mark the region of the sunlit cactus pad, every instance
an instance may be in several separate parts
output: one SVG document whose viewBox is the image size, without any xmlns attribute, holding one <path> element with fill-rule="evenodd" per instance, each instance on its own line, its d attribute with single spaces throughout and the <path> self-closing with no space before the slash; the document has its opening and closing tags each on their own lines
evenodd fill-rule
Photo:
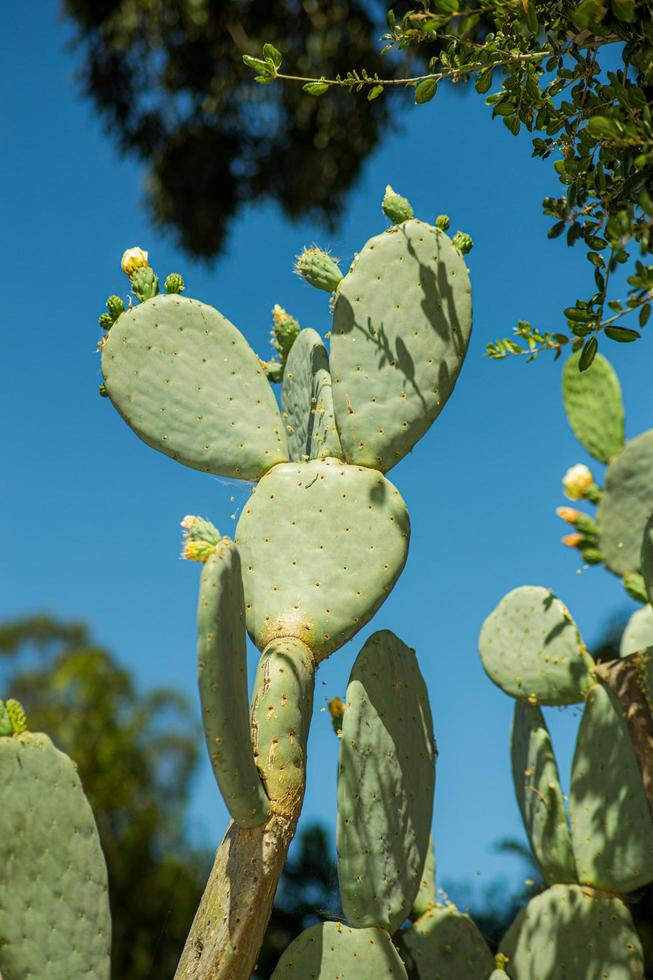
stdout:
<svg viewBox="0 0 653 980">
<path fill-rule="evenodd" d="M 333 405 L 332 386 L 328 357 L 323 341 L 317 332 L 311 329 L 305 329 L 300 332 L 291 349 L 284 371 L 281 401 L 283 420 L 286 427 L 290 460 L 303 461 L 309 458 L 343 457 L 337 430 Z"/>
<path fill-rule="evenodd" d="M 620 656 L 624 657 L 637 652 L 643 651 L 653 646 L 653 607 L 648 604 L 635 611 L 628 622 L 622 636 L 620 646 Z"/>
<path fill-rule="evenodd" d="M 444 232 L 419 220 L 409 220 L 369 240 L 339 285 L 336 296 L 330 354 L 334 402 L 342 446 L 349 461 L 387 471 L 405 455 L 432 424 L 452 392 L 465 355 L 470 334 L 472 313 L 470 279 L 464 259 Z"/>
<path fill-rule="evenodd" d="M 523 586 L 507 594 L 484 622 L 479 639 L 479 650 L 484 669 L 492 681 L 506 693 L 514 697 L 546 705 L 562 705 L 581 701 L 593 683 L 593 661 L 586 649 L 577 627 L 563 603 L 548 589 L 536 586 Z"/>
<path fill-rule="evenodd" d="M 469 916 L 460 912 L 452 905 L 439 905 L 423 915 L 408 929 L 402 930 L 399 935 L 401 949 L 409 969 L 409 975 L 416 980 L 486 980 L 495 965 L 494 957 L 480 932 Z"/>
<path fill-rule="evenodd" d="M 620 576 L 640 569 L 642 540 L 646 524 L 653 511 L 653 429 L 628 443 L 620 454 L 612 461 L 606 473 L 604 490 L 597 514 L 600 547 L 607 567 Z"/>
<path fill-rule="evenodd" d="M 548 730 L 542 713 L 539 708 L 517 701 L 515 705 L 511 739 L 511 758 L 515 793 L 530 844 L 546 883 L 574 883 L 578 881 L 557 763 L 554 755 Z"/>
<path fill-rule="evenodd" d="M 405 562 L 409 538 L 409 516 L 400 494 L 380 472 L 330 459 L 278 465 L 259 482 L 246 505 L 237 526 L 236 539 L 242 558 L 248 631 L 261 651 L 273 637 L 294 636 L 302 640 L 321 659 L 350 639 L 367 622 L 389 594 Z"/>
<path fill-rule="evenodd" d="M 92 813 L 71 759 L 55 748 L 47 735 L 27 733 L 0 738 L 0 782 L 3 791 L 0 812 L 0 973 L 5 980 L 109 980 L 110 925 L 106 867 Z"/>
<path fill-rule="evenodd" d="M 286 437 L 274 395 L 257 358 L 239 331 L 217 310 L 198 301 L 175 295 L 160 295 L 122 314 L 112 327 L 102 350 L 102 368 L 106 389 L 116 408 L 140 438 L 152 447 L 188 466 L 229 477 L 257 479 L 274 464 L 288 459 Z"/>
<path fill-rule="evenodd" d="M 326 922 L 307 929 L 286 949 L 272 976 L 272 980 L 408 980 L 406 970 L 388 934 L 383 930 L 374 928 L 354 929 L 336 922 Z"/>
<path fill-rule="evenodd" d="M 509 958 L 505 969 L 511 980 L 642 980 L 644 974 L 642 949 L 628 909 L 620 899 L 579 886 L 558 884 L 553 886 L 531 900 L 519 914 L 500 944 L 500 951 Z"/>
<path fill-rule="evenodd" d="M 564 405 L 570 425 L 578 439 L 593 456 L 606 464 L 622 450 L 624 443 L 624 412 L 619 381 L 615 372 L 608 360 L 600 354 L 596 355 L 590 367 L 580 372 L 578 364 L 581 354 L 575 354 L 566 362 L 562 377 L 562 389 Z"/>
<path fill-rule="evenodd" d="M 337 835 L 338 873 L 343 910 L 349 922 L 357 926 L 378 925 L 393 933 L 408 916 L 420 886 L 428 853 L 435 781 L 435 744 L 427 691 L 414 652 L 390 631 L 378 631 L 367 640 L 354 665 L 347 690 L 339 759 Z"/>
<path fill-rule="evenodd" d="M 589 693 L 579 730 L 573 762 L 569 800 L 573 844 L 580 881 L 602 889 L 624 892 L 633 890 L 653 881 L 653 825 L 638 763 L 618 701 L 608 689 L 598 683 Z"/>
</svg>

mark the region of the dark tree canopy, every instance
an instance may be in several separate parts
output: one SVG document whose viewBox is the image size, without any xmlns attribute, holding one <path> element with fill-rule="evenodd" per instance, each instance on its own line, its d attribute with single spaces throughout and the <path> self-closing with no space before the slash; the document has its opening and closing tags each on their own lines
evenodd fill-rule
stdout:
<svg viewBox="0 0 653 980">
<path fill-rule="evenodd" d="M 353 65 L 364 64 L 373 72 L 392 68 L 378 53 L 385 9 L 361 0 L 336 0 L 330 2 L 279 0 L 151 0 L 62 0 L 65 13 L 75 23 L 82 85 L 124 151 L 143 159 L 148 167 L 147 199 L 153 218 L 175 232 L 181 245 L 195 257 L 210 258 L 222 249 L 230 222 L 242 204 L 273 198 L 290 219 L 313 215 L 332 227 L 364 162 L 389 124 L 389 103 L 383 107 L 335 93 L 317 101 L 297 86 L 257 85 L 242 61 L 243 53 L 257 53 L 265 40 L 280 46 L 298 69 L 309 76 L 327 66 L 332 73 L 345 72 Z"/>
</svg>

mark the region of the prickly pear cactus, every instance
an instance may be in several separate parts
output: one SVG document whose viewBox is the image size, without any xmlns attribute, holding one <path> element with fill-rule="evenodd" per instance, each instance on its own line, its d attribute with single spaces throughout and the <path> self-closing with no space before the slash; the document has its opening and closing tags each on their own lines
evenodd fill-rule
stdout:
<svg viewBox="0 0 653 980">
<path fill-rule="evenodd" d="M 469 916 L 461 912 L 451 904 L 438 905 L 425 913 L 408 929 L 402 930 L 398 936 L 401 953 L 410 971 L 409 975 L 417 980 L 452 980 L 459 977 L 468 980 L 486 980 L 494 965 L 494 959 L 486 942 L 478 929 Z"/>
<path fill-rule="evenodd" d="M 92 980 L 108 980 L 111 931 L 106 868 L 93 816 L 72 761 L 52 744 L 47 735 L 27 731 L 8 733 L 4 724 L 0 738 L 0 782 L 3 792 L 0 820 L 0 972 L 4 980 L 88 978 Z"/>
<path fill-rule="evenodd" d="M 272 980 L 334 980 L 368 980 L 375 977 L 380 977 L 397 980 L 409 980 L 404 965 L 388 934 L 381 929 L 373 928 L 354 929 L 337 922 L 326 922 L 311 927 L 300 935 L 285 951 L 272 976 Z"/>
<path fill-rule="evenodd" d="M 602 354 L 597 354 L 589 368 L 581 372 L 578 366 L 580 354 L 576 354 L 567 360 L 562 375 L 563 402 L 570 425 L 578 439 L 593 456 L 604 463 L 608 463 L 624 448 L 624 411 L 619 380 L 609 361 Z"/>
</svg>

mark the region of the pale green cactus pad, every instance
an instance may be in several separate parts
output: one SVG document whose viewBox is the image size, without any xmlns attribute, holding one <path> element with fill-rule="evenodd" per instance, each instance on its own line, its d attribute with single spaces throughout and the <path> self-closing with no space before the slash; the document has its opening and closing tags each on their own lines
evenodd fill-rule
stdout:
<svg viewBox="0 0 653 980">
<path fill-rule="evenodd" d="M 354 929 L 337 922 L 326 922 L 311 927 L 303 932 L 285 951 L 272 976 L 272 980 L 394 980 L 408 980 L 406 970 L 389 936 L 384 930 L 374 928 Z"/>
<path fill-rule="evenodd" d="M 641 571 L 647 593 L 649 599 L 649 603 L 653 601 L 653 514 L 649 518 L 645 526 L 642 542 L 641 551 Z"/>
<path fill-rule="evenodd" d="M 332 457 L 343 458 L 335 420 L 328 356 L 323 342 L 316 330 L 304 329 L 299 334 L 292 347 L 285 366 L 281 399 L 282 415 L 286 427 L 290 460 L 303 461 L 307 459 Z"/>
<path fill-rule="evenodd" d="M 409 928 L 399 933 L 401 949 L 408 967 L 409 975 L 417 980 L 486 980 L 495 965 L 494 959 L 482 935 L 469 916 L 460 912 L 452 905 L 439 905 L 427 912 Z"/>
<path fill-rule="evenodd" d="M 600 354 L 596 355 L 590 367 L 581 373 L 578 366 L 580 354 L 576 353 L 568 359 L 562 372 L 562 392 L 564 405 L 568 420 L 573 432 L 589 453 L 602 462 L 607 463 L 621 451 L 624 445 L 624 411 L 619 380 L 609 361 Z"/>
<path fill-rule="evenodd" d="M 301 641 L 290 638 L 281 638 L 271 642 L 259 660 L 254 686 L 254 697 L 251 714 L 255 757 L 269 796 L 274 802 L 303 794 L 306 762 L 306 745 L 312 712 L 315 667 L 311 652 Z"/>
<path fill-rule="evenodd" d="M 539 708 L 517 700 L 515 704 L 511 737 L 511 755 L 513 779 L 517 801 L 533 853 L 547 884 L 577 882 L 577 875 L 557 764 L 545 720 Z"/>
<path fill-rule="evenodd" d="M 598 888 L 619 892 L 631 891 L 653 881 L 653 827 L 638 763 L 618 701 L 607 688 L 597 684 L 589 693 L 579 730 L 573 762 L 570 795 L 570 813 L 573 845 L 580 882 Z"/>
<path fill-rule="evenodd" d="M 339 760 L 337 834 L 338 872 L 343 910 L 349 922 L 358 927 L 378 925 L 393 933 L 407 917 L 419 889 L 428 851 L 435 780 L 435 747 L 428 695 L 414 652 L 389 631 L 380 631 L 368 638 L 353 667 L 347 690 Z"/>
<path fill-rule="evenodd" d="M 0 972 L 5 980 L 78 980 L 108 980 L 110 973 L 109 953 L 111 932 L 106 867 L 93 816 L 72 761 L 52 744 L 47 735 L 27 733 L 0 739 L 0 783 L 3 787 L 0 819 Z"/>
<path fill-rule="evenodd" d="M 433 840 L 431 835 L 429 842 L 425 864 L 423 869 L 417 894 L 413 902 L 410 914 L 412 918 L 416 918 L 422 915 L 435 905 L 435 888 L 436 868 L 434 846 Z"/>
<path fill-rule="evenodd" d="M 251 742 L 247 677 L 245 612 L 240 558 L 234 543 L 224 537 L 202 569 L 198 611 L 198 674 L 205 738 L 214 773 L 227 807 L 234 820 L 242 827 L 252 827 L 264 822 L 269 813 L 269 801 L 258 774 Z"/>
<path fill-rule="evenodd" d="M 102 370 L 107 391 L 118 411 L 142 440 L 155 449 L 191 467 L 229 477 L 255 480 L 277 463 L 288 460 L 286 436 L 274 395 L 256 356 L 238 330 L 213 307 L 178 295 L 161 295 L 122 314 L 111 329 L 102 350 Z"/>
<path fill-rule="evenodd" d="M 341 442 L 348 461 L 388 471 L 409 451 L 437 417 L 452 392 L 465 356 L 470 334 L 472 317 L 470 277 L 464 260 L 444 232 L 418 220 L 410 220 L 369 240 L 340 284 L 336 296 L 330 354 L 334 401 Z"/>
<path fill-rule="evenodd" d="M 278 465 L 259 482 L 246 505 L 237 526 L 236 541 L 242 557 L 248 631 L 261 651 L 276 636 L 294 636 L 304 641 L 320 660 L 342 645 L 364 626 L 389 594 L 405 563 L 409 537 L 409 520 L 405 504 L 395 487 L 377 471 L 329 460 Z"/>
<path fill-rule="evenodd" d="M 563 705 L 581 701 L 593 683 L 593 660 L 587 651 L 577 627 L 563 603 L 548 589 L 536 586 L 523 586 L 508 593 L 484 622 L 479 639 L 479 650 L 483 666 L 490 679 L 506 693 L 513 697 L 546 705 Z"/>
<path fill-rule="evenodd" d="M 639 570 L 643 535 L 646 524 L 653 511 L 653 429 L 626 444 L 623 450 L 612 462 L 607 470 L 604 490 L 597 514 L 600 547 L 607 567 L 616 574 L 622 576 L 627 573 Z"/>
<path fill-rule="evenodd" d="M 553 886 L 531 900 L 519 914 L 500 944 L 501 952 L 509 958 L 505 969 L 511 980 L 642 980 L 644 973 L 642 949 L 629 912 L 622 900 L 580 886 L 559 884 Z"/>
<path fill-rule="evenodd" d="M 631 654 L 653 647 L 653 608 L 650 604 L 636 610 L 631 617 L 622 635 L 620 647 L 620 656 L 625 657 Z"/>
</svg>

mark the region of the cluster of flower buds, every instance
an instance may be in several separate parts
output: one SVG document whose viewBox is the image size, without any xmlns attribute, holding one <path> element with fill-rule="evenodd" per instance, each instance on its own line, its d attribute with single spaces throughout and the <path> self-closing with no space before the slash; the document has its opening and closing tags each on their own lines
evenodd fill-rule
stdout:
<svg viewBox="0 0 653 980">
<path fill-rule="evenodd" d="M 183 530 L 183 548 L 181 556 L 183 559 L 196 561 L 204 563 L 210 558 L 221 538 L 219 531 L 209 520 L 193 515 L 188 515 L 180 522 Z"/>
<path fill-rule="evenodd" d="M 565 546 L 578 549 L 585 564 L 598 564 L 604 560 L 598 544 L 598 529 L 596 523 L 588 514 L 567 506 L 563 506 L 556 509 L 557 516 L 575 529 L 573 533 L 569 533 L 562 538 L 562 542 Z M 569 469 L 563 478 L 563 488 L 567 497 L 572 500 L 586 499 L 596 503 L 600 497 L 600 490 L 595 484 L 591 471 L 583 464 L 577 464 Z"/>
</svg>

